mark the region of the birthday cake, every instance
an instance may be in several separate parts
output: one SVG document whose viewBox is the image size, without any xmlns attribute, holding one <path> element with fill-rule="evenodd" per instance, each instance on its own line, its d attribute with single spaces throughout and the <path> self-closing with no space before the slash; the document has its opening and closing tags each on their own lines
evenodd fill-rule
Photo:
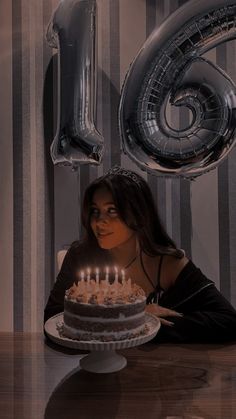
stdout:
<svg viewBox="0 0 236 419">
<path fill-rule="evenodd" d="M 119 282 L 117 280 L 110 284 L 107 280 L 97 281 L 93 279 L 87 281 L 80 281 L 67 290 L 64 299 L 64 318 L 63 335 L 72 339 L 87 341 L 100 341 L 104 342 L 131 339 L 146 334 L 148 330 L 145 324 L 145 314 L 146 298 L 145 293 L 142 288 L 135 284 L 132 284 L 130 279 Z"/>
</svg>

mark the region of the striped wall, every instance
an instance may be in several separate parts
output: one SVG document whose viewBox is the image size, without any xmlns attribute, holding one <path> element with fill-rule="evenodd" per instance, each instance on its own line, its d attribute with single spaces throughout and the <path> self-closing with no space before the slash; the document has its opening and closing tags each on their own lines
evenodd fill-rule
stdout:
<svg viewBox="0 0 236 419">
<path fill-rule="evenodd" d="M 0 235 L 1 239 L 0 266 L 1 289 L 0 298 L 0 331 L 34 331 L 42 329 L 43 309 L 57 272 L 56 257 L 57 251 L 67 246 L 81 235 L 80 204 L 85 188 L 93 179 L 107 171 L 115 163 L 137 171 L 148 181 L 158 206 L 160 215 L 169 233 L 208 277 L 214 280 L 218 288 L 236 307 L 236 226 L 234 221 L 236 206 L 236 150 L 232 151 L 227 160 L 217 169 L 190 182 L 182 179 L 165 179 L 144 173 L 120 151 L 117 117 L 117 112 L 122 84 L 130 64 L 151 31 L 185 1 L 177 0 L 98 0 L 98 91 L 97 124 L 105 139 L 106 149 L 103 164 L 98 167 L 82 166 L 77 172 L 73 172 L 67 167 L 53 167 L 48 151 L 56 128 L 57 81 L 57 51 L 49 48 L 45 41 L 46 26 L 59 0 L 1 0 L 0 5 L 0 25 L 2 32 L 0 43 L 1 152 L 0 157 Z M 231 42 L 207 53 L 207 57 L 222 67 L 234 80 L 236 67 L 235 56 L 235 43 Z M 168 109 L 168 116 L 175 128 L 185 124 L 189 117 L 187 110 Z"/>
</svg>

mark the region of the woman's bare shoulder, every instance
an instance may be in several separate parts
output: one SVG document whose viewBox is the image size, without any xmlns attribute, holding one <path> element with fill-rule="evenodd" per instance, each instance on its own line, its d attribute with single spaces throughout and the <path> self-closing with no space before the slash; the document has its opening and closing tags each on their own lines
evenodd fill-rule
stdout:
<svg viewBox="0 0 236 419">
<path fill-rule="evenodd" d="M 174 285 L 175 282 L 180 273 L 189 261 L 189 260 L 185 255 L 184 257 L 180 259 L 170 255 L 165 255 L 163 259 L 162 276 L 164 284 L 163 289 L 167 289 Z"/>
</svg>

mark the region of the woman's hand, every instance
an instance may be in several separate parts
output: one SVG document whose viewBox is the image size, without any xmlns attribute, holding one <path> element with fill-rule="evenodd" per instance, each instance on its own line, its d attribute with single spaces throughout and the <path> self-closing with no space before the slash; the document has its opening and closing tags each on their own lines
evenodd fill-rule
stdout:
<svg viewBox="0 0 236 419">
<path fill-rule="evenodd" d="M 174 316 L 179 317 L 183 317 L 183 314 L 180 313 L 175 311 L 161 306 L 156 304 L 150 304 L 146 306 L 145 310 L 148 314 L 149 313 L 156 315 L 159 318 L 161 323 L 168 326 L 174 326 L 174 323 L 162 318 L 163 317 Z"/>
</svg>

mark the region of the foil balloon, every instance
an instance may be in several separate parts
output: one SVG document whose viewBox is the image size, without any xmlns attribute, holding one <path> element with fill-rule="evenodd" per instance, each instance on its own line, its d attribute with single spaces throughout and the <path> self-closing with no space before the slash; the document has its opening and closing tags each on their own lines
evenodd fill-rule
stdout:
<svg viewBox="0 0 236 419">
<path fill-rule="evenodd" d="M 97 71 L 96 52 L 96 0 L 65 0 L 60 2 L 58 7 L 54 13 L 47 30 L 46 38 L 50 46 L 58 49 L 59 53 L 58 86 L 59 97 L 58 106 L 57 131 L 51 146 L 51 156 L 54 164 L 70 165 L 74 168 L 83 163 L 100 164 L 103 154 L 104 142 L 102 137 L 95 127 L 96 95 L 96 75 Z"/>
<path fill-rule="evenodd" d="M 154 174 L 166 176 L 180 176 L 192 179 L 216 167 L 227 155 L 235 144 L 235 133 L 236 89 L 232 80 L 219 67 L 200 56 L 223 42 L 234 39 L 236 35 L 236 0 L 191 0 L 170 16 L 158 29 L 154 30 L 136 57 L 126 77 L 121 95 L 119 114 L 119 124 L 124 152 L 130 156 L 141 168 Z M 166 111 L 168 103 L 172 106 L 185 106 L 189 108 L 192 114 L 192 119 L 188 126 L 179 130 L 168 122 Z"/>
</svg>

